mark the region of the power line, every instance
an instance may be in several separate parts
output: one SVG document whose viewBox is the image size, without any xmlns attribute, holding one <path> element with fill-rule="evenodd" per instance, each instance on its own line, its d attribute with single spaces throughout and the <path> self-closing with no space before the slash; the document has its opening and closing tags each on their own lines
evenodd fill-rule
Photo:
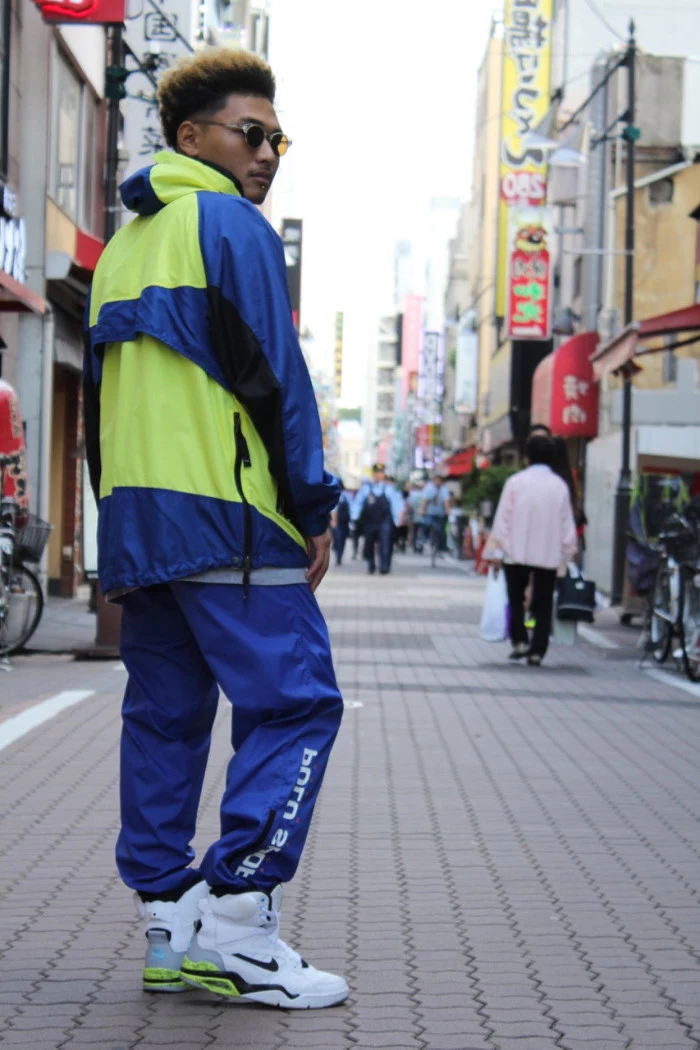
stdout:
<svg viewBox="0 0 700 1050">
<path fill-rule="evenodd" d="M 617 37 L 619 41 L 624 41 L 625 38 L 609 23 L 597 7 L 593 0 L 585 0 L 586 4 L 591 11 L 612 34 Z"/>
</svg>

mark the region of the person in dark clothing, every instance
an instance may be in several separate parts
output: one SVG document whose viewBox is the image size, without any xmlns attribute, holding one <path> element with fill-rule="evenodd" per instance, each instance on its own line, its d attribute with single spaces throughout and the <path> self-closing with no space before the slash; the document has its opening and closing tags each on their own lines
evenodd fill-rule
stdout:
<svg viewBox="0 0 700 1050">
<path fill-rule="evenodd" d="M 352 520 L 361 523 L 365 539 L 364 556 L 368 564 L 368 574 L 374 574 L 376 570 L 375 552 L 378 545 L 380 574 L 385 575 L 390 572 L 395 527 L 399 521 L 403 501 L 400 493 L 386 479 L 384 464 L 376 463 L 373 469 L 374 481 L 363 484 L 353 501 Z"/>
<path fill-rule="evenodd" d="M 341 565 L 346 543 L 350 530 L 352 497 L 340 480 L 341 493 L 338 505 L 331 516 L 331 526 L 333 534 L 333 546 L 337 566 Z"/>
</svg>

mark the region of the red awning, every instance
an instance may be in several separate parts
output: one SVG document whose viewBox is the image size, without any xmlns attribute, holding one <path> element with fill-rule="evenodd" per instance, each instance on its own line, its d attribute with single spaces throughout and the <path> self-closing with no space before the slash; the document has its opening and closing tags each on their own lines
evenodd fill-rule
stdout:
<svg viewBox="0 0 700 1050">
<path fill-rule="evenodd" d="M 455 478 L 463 476 L 471 472 L 475 466 L 477 450 L 474 446 L 466 449 L 460 450 L 442 461 L 441 466 L 445 468 L 447 477 Z"/>
<path fill-rule="evenodd" d="M 598 341 L 597 332 L 584 332 L 575 335 L 564 342 L 551 354 L 542 360 L 535 370 L 532 384 L 531 423 L 547 425 L 555 436 L 587 438 L 596 436 L 598 431 L 598 420 L 599 388 L 594 378 L 591 354 Z"/>
<path fill-rule="evenodd" d="M 667 346 L 646 346 L 640 345 L 645 341 L 668 335 L 689 333 L 689 338 L 680 341 L 675 345 L 686 345 L 700 340 L 700 304 L 692 304 L 690 306 L 646 319 L 640 322 L 633 322 L 611 340 L 599 346 L 591 357 L 595 376 L 598 380 L 607 374 L 625 371 L 638 371 L 639 367 L 634 364 L 633 358 L 639 356 L 668 349 Z"/>
<path fill-rule="evenodd" d="M 44 300 L 25 285 L 19 282 L 4 271 L 0 269 L 0 312 L 33 312 L 42 315 L 46 309 L 46 304 Z"/>
</svg>

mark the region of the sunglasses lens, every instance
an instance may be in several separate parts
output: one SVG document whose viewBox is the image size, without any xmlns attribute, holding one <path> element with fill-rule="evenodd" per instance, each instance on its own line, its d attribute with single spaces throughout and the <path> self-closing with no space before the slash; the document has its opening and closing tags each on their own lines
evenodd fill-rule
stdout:
<svg viewBox="0 0 700 1050">
<path fill-rule="evenodd" d="M 282 156 L 286 154 L 290 144 L 289 140 L 286 135 L 280 133 L 276 133 L 271 136 L 271 144 L 273 149 L 277 156 Z"/>
<path fill-rule="evenodd" d="M 247 145 L 253 149 L 259 149 L 263 142 L 264 142 L 265 136 L 264 128 L 260 125 L 254 124 L 246 125 L 245 132 L 245 140 Z"/>
</svg>

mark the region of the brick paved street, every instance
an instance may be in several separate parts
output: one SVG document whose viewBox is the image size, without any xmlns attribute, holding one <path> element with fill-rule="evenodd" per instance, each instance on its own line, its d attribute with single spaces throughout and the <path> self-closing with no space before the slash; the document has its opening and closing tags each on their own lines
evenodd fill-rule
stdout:
<svg viewBox="0 0 700 1050">
<path fill-rule="evenodd" d="M 540 671 L 506 662 L 507 645 L 488 645 L 477 638 L 483 582 L 444 564 L 434 570 L 413 556 L 399 559 L 392 577 L 366 577 L 359 562 L 331 573 L 320 595 L 330 623 L 347 710 L 301 868 L 285 900 L 283 935 L 315 964 L 344 972 L 352 989 L 350 1002 L 333 1010 L 299 1013 L 220 1003 L 200 993 L 146 998 L 139 985 L 144 943 L 130 898 L 113 871 L 113 845 L 117 828 L 117 744 L 124 671 L 113 663 L 82 663 L 52 652 L 17 658 L 11 673 L 0 676 L 0 720 L 15 717 L 50 697 L 90 693 L 1 751 L 0 1046 L 34 1050 L 245 1047 L 251 1050 L 339 1050 L 382 1047 L 410 1050 L 686 1050 L 700 1047 L 700 762 L 700 698 L 638 670 L 634 650 L 579 646 L 554 650 Z M 204 795 L 198 849 L 214 834 L 228 751 L 228 704 L 222 702 Z"/>
</svg>

